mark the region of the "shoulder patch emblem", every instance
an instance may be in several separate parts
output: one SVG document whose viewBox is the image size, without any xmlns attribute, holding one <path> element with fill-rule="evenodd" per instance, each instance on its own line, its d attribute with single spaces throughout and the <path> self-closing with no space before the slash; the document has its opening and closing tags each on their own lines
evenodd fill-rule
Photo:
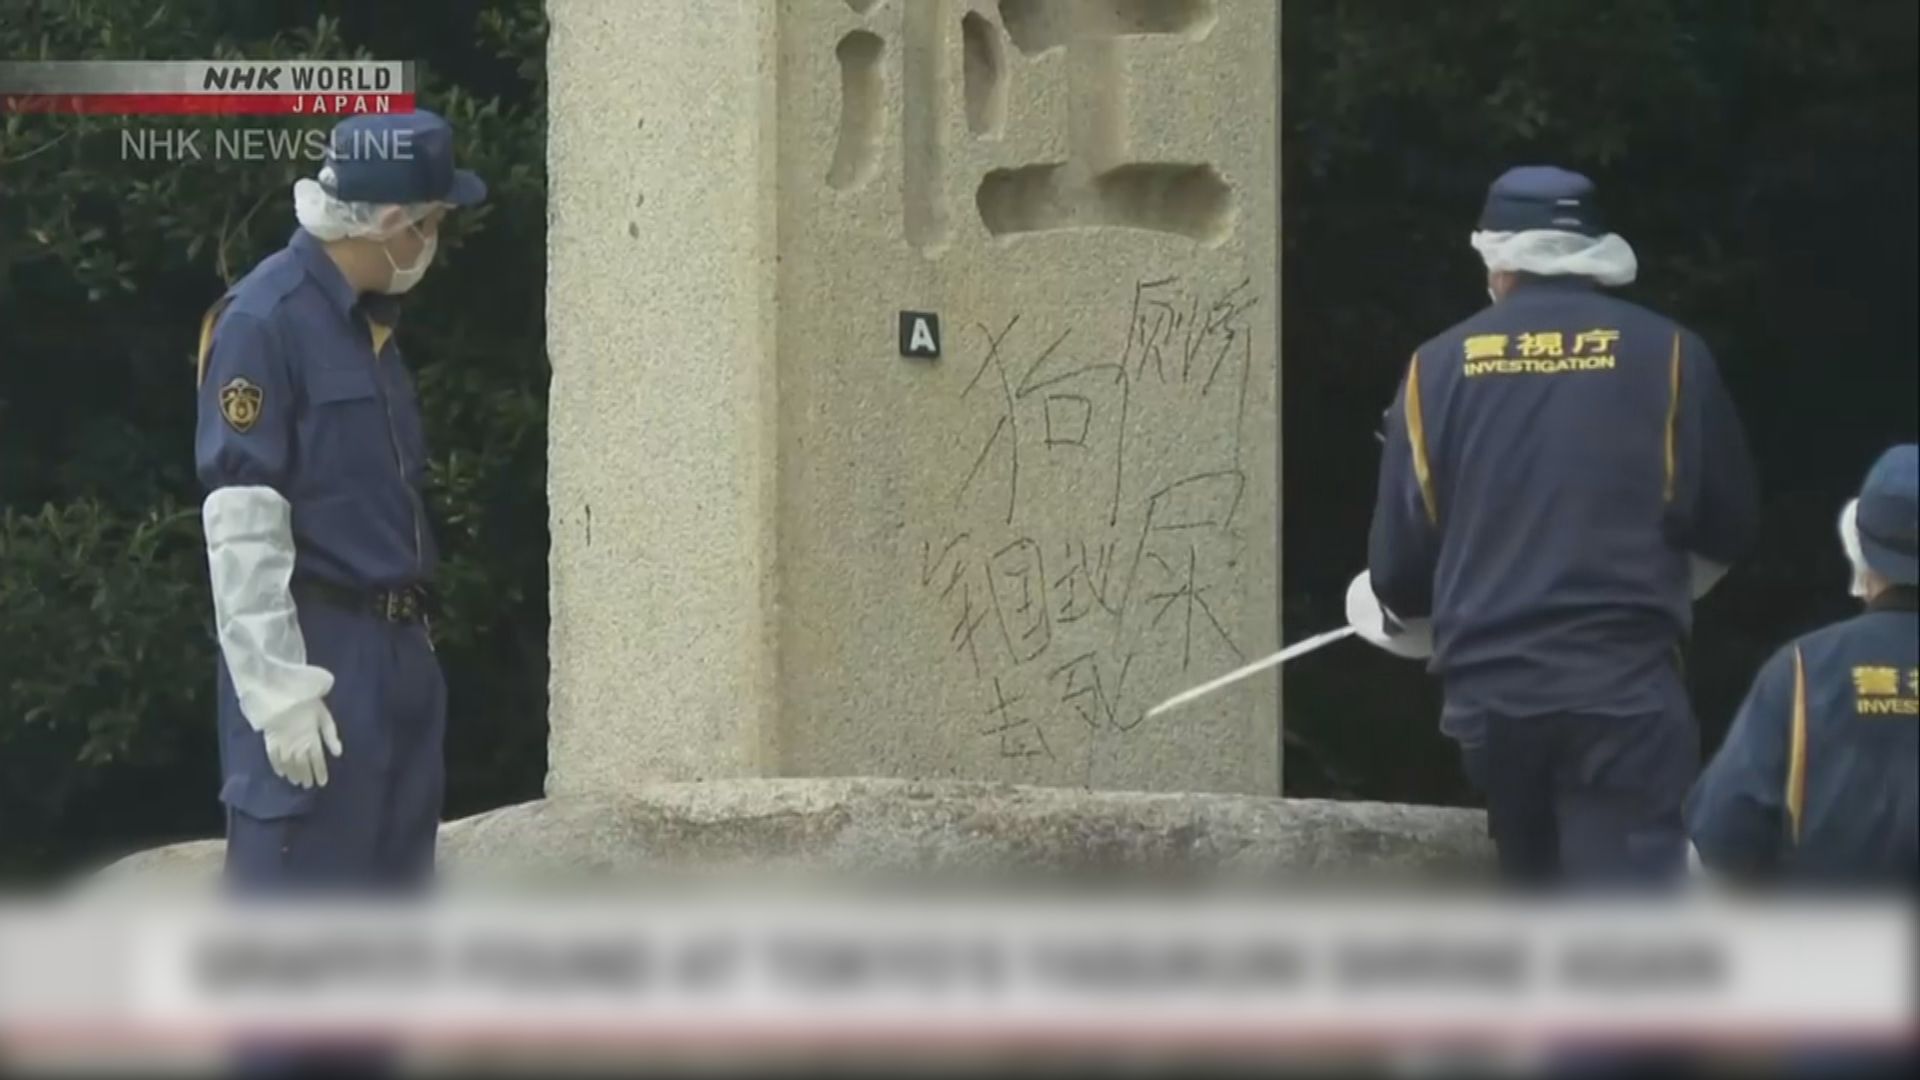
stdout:
<svg viewBox="0 0 1920 1080">
<path fill-rule="evenodd" d="M 236 432 L 244 434 L 256 424 L 261 414 L 264 397 L 262 389 L 245 378 L 235 377 L 220 388 L 218 399 L 221 413 L 226 421 Z"/>
</svg>

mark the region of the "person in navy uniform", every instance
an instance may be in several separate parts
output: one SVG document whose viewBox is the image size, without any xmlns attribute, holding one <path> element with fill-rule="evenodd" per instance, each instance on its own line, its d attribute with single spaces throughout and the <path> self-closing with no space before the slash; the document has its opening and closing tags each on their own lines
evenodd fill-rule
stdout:
<svg viewBox="0 0 1920 1080">
<path fill-rule="evenodd" d="M 1492 184 L 1472 244 L 1485 262 L 1491 305 L 1413 352 L 1388 416 L 1361 605 L 1375 604 L 1390 635 L 1417 642 L 1444 688 L 1443 731 L 1460 743 L 1467 772 L 1485 796 L 1502 875 L 1516 884 L 1633 885 L 1682 878 L 1687 861 L 1680 806 L 1699 765 L 1699 742 L 1680 663 L 1695 599 L 1746 552 L 1756 533 L 1758 496 L 1746 437 L 1708 349 L 1698 336 L 1667 317 L 1600 291 L 1634 281 L 1638 268 L 1632 247 L 1605 226 L 1589 179 L 1554 167 L 1521 167 Z"/>
<path fill-rule="evenodd" d="M 227 292 L 204 318 L 200 346 L 196 456 L 220 653 L 218 711 L 229 883 L 244 891 L 296 888 L 411 889 L 430 880 L 444 785 L 445 686 L 426 622 L 427 590 L 438 558 L 422 500 L 426 450 L 416 391 L 394 338 L 399 296 L 418 283 L 434 260 L 440 220 L 450 207 L 476 204 L 486 195 L 479 177 L 454 167 L 450 126 L 431 112 L 349 118 L 335 127 L 318 177 L 294 185 L 296 233 Z"/>
<path fill-rule="evenodd" d="M 1694 787 L 1684 808 L 1688 832 L 1703 868 L 1722 877 L 1812 886 L 1911 889 L 1920 882 L 1920 824 L 1916 824 L 1916 790 L 1920 788 L 1920 563 L 1915 544 L 1920 521 L 1920 447 L 1908 443 L 1890 449 L 1870 468 L 1859 494 L 1842 512 L 1840 530 L 1854 572 L 1853 594 L 1865 602 L 1864 614 L 1788 642 L 1762 667 L 1722 746 Z"/>
</svg>

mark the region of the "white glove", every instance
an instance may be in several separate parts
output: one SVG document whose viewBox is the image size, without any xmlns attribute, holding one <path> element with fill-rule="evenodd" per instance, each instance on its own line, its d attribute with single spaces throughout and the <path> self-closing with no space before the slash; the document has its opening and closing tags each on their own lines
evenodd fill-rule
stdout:
<svg viewBox="0 0 1920 1080">
<path fill-rule="evenodd" d="M 1684 878 L 1686 885 L 1690 888 L 1709 895 L 1724 891 L 1727 882 L 1721 876 L 1705 865 L 1695 845 L 1690 841 L 1687 846 L 1686 874 Z"/>
<path fill-rule="evenodd" d="M 268 759 L 276 774 L 301 787 L 324 786 L 328 779 L 323 748 L 337 757 L 343 752 L 335 723 L 322 701 L 335 682 L 331 673 L 309 664 L 290 589 L 294 555 L 290 506 L 279 493 L 268 487 L 228 487 L 215 490 L 202 506 L 218 638 L 245 720 L 265 737 Z"/>
<path fill-rule="evenodd" d="M 1697 555 L 1690 555 L 1691 581 L 1691 598 L 1696 601 L 1702 598 L 1716 586 L 1729 570 L 1729 566 L 1711 561 Z"/>
<path fill-rule="evenodd" d="M 269 763 L 276 773 L 300 788 L 323 787 L 328 783 L 326 751 L 340 757 L 342 749 L 335 721 L 324 703 L 315 700 L 279 714 L 260 727 Z"/>
<path fill-rule="evenodd" d="M 1369 571 L 1362 571 L 1350 584 L 1346 597 L 1346 611 L 1349 624 L 1361 638 L 1395 655 L 1410 659 L 1428 659 L 1433 653 L 1431 622 L 1427 619 L 1396 620 L 1402 628 L 1397 631 L 1389 630 L 1389 615 L 1373 591 Z"/>
</svg>

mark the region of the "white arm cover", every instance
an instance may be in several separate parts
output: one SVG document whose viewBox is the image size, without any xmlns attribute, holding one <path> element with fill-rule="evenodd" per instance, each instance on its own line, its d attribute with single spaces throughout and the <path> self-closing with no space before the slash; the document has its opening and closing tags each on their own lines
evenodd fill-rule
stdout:
<svg viewBox="0 0 1920 1080">
<path fill-rule="evenodd" d="M 309 664 L 290 589 L 294 557 L 290 506 L 279 493 L 265 486 L 219 488 L 204 501 L 203 515 L 218 639 L 236 690 L 241 711 L 251 726 L 259 730 L 296 708 L 322 699 L 333 688 L 333 675 Z"/>
</svg>

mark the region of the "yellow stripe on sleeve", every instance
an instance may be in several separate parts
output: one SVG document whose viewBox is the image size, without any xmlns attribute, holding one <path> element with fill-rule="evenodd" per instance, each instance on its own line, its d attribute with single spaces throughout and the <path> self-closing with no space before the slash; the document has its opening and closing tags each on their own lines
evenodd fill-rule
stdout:
<svg viewBox="0 0 1920 1080">
<path fill-rule="evenodd" d="M 1406 428 L 1411 448 L 1414 472 L 1420 488 L 1428 520 L 1433 524 L 1438 525 L 1437 499 L 1432 479 L 1429 460 L 1424 438 L 1424 422 L 1420 392 L 1419 359 L 1417 352 L 1412 357 L 1408 372 L 1404 407 Z"/>
<path fill-rule="evenodd" d="M 1806 789 L 1807 694 L 1804 660 L 1800 649 L 1796 646 L 1794 655 L 1795 681 L 1791 721 L 1788 766 L 1785 793 L 1785 804 L 1788 816 L 1792 841 L 1797 845 L 1800 841 Z"/>
<path fill-rule="evenodd" d="M 1669 383 L 1670 397 L 1665 429 L 1665 468 L 1663 493 L 1665 502 L 1671 503 L 1675 495 L 1677 479 L 1677 429 L 1680 409 L 1681 389 L 1681 334 L 1676 330 L 1673 337 L 1670 360 Z"/>
<path fill-rule="evenodd" d="M 197 364 L 196 387 L 204 383 L 214 330 L 220 316 L 229 301 L 224 297 L 208 309 L 203 318 L 198 344 L 196 366 Z"/>
</svg>

